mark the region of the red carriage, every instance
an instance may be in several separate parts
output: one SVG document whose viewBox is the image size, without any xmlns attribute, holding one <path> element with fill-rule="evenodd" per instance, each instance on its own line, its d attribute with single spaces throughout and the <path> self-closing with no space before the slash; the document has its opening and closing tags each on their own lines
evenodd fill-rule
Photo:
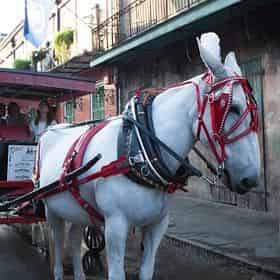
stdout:
<svg viewBox="0 0 280 280">
<path fill-rule="evenodd" d="M 9 125 L 1 123 L 0 126 L 0 224 L 31 224 L 45 221 L 44 211 L 42 203 L 38 203 L 43 194 L 47 192 L 46 188 L 41 192 L 35 188 L 33 180 L 31 179 L 35 161 L 35 155 L 37 147 L 27 126 Z M 0 69 L 0 97 L 1 101 L 9 102 L 13 101 L 20 102 L 26 102 L 35 104 L 44 99 L 50 100 L 54 103 L 58 103 L 73 100 L 78 97 L 95 92 L 95 81 L 78 77 L 67 77 L 56 74 L 21 71 L 6 69 Z M 86 237 L 85 240 L 89 248 L 96 246 L 93 242 L 92 233 L 88 228 L 85 232 Z M 72 177 L 80 174 L 95 163 L 95 159 L 84 167 L 79 170 L 73 172 Z M 56 187 L 56 182 L 51 186 L 49 186 L 49 190 Z M 104 248 L 104 243 L 100 245 Z"/>
</svg>

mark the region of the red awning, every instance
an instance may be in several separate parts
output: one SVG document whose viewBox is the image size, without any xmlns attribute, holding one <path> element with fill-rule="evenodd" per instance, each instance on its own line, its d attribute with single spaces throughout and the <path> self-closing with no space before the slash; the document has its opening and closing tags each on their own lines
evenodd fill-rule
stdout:
<svg viewBox="0 0 280 280">
<path fill-rule="evenodd" d="M 66 101 L 78 96 L 89 94 L 95 92 L 95 81 L 87 78 L 77 77 L 74 76 L 68 77 L 64 75 L 27 71 L 22 71 L 7 69 L 0 69 L 0 97 L 34 100 L 39 100 L 43 98 L 53 98 L 59 101 Z"/>
</svg>

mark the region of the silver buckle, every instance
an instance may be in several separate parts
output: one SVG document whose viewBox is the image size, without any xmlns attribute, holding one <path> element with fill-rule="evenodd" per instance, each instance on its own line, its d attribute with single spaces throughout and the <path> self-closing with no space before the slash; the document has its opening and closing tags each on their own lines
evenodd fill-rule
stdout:
<svg viewBox="0 0 280 280">
<path fill-rule="evenodd" d="M 130 156 L 128 159 L 129 163 L 131 166 L 135 166 L 135 164 L 139 163 L 143 163 L 145 162 L 142 152 L 139 151 L 138 154 L 137 154 L 134 156 Z"/>
</svg>

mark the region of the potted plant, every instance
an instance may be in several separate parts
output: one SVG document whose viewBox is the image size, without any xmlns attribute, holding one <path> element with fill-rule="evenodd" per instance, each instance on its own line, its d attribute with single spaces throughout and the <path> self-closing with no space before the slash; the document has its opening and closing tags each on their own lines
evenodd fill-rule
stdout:
<svg viewBox="0 0 280 280">
<path fill-rule="evenodd" d="M 60 32 L 59 32 L 55 35 L 54 44 L 55 53 L 60 63 L 62 63 L 69 59 L 70 55 L 70 48 L 74 41 L 74 31 L 71 29 L 66 29 Z"/>
<path fill-rule="evenodd" d="M 30 70 L 31 68 L 31 61 L 26 59 L 15 59 L 13 63 L 13 68 L 20 70 Z"/>
</svg>

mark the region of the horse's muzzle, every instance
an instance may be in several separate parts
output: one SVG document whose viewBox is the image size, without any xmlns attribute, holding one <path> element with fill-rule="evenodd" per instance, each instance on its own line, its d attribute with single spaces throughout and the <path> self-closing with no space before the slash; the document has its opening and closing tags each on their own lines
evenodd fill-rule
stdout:
<svg viewBox="0 0 280 280">
<path fill-rule="evenodd" d="M 256 188 L 258 185 L 258 181 L 257 177 L 248 177 L 243 179 L 242 178 L 240 185 L 239 184 L 236 188 L 236 192 L 239 194 L 245 194 L 254 188 Z"/>
<path fill-rule="evenodd" d="M 234 185 L 231 180 L 229 173 L 226 169 L 225 171 L 222 180 L 225 185 L 231 190 L 229 191 L 242 195 L 247 193 L 258 186 L 258 178 L 254 176 L 255 177 L 247 177 L 242 179 L 238 185 Z"/>
</svg>

